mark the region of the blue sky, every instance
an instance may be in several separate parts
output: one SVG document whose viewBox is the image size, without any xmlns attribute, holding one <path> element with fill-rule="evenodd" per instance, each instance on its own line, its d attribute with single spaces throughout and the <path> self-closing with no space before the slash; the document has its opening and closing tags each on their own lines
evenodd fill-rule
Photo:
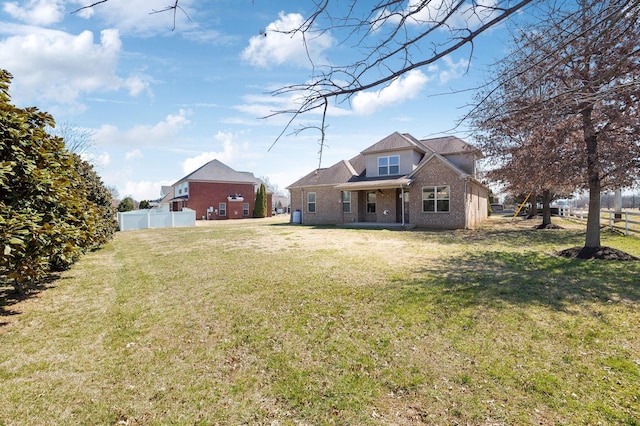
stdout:
<svg viewBox="0 0 640 426">
<path fill-rule="evenodd" d="M 287 29 L 307 18 L 313 3 L 308 1 L 226 0 L 179 0 L 187 15 L 178 11 L 174 30 L 172 13 L 149 14 L 174 2 L 169 0 L 114 0 L 77 13 L 70 13 L 89 2 L 82 0 L 0 1 L 0 66 L 14 75 L 11 87 L 12 102 L 20 107 L 35 106 L 52 114 L 57 122 L 92 131 L 94 143 L 87 155 L 106 185 L 116 187 L 121 197 L 131 195 L 137 200 L 158 198 L 162 185 L 169 185 L 214 158 L 239 171 L 249 171 L 282 189 L 318 167 L 319 133 L 313 130 L 283 137 L 269 150 L 289 119 L 288 115 L 262 119 L 271 112 L 291 105 L 292 97 L 271 97 L 270 90 L 307 81 L 311 71 L 300 39 L 271 31 L 275 28 Z M 482 71 L 504 51 L 501 28 L 482 36 L 470 57 L 469 49 L 461 50 L 430 67 L 411 72 L 389 85 L 358 94 L 351 101 L 330 107 L 322 167 L 353 156 L 394 131 L 406 132 L 420 138 L 453 133 L 470 141 L 461 128 L 451 132 L 470 100 L 473 92 L 451 93 L 477 86 L 482 80 Z M 307 45 L 315 59 L 327 63 L 344 63 L 359 55 L 352 42 L 342 43 L 342 34 L 327 32 Z M 309 113 L 298 124 L 318 125 L 321 116 Z"/>
</svg>

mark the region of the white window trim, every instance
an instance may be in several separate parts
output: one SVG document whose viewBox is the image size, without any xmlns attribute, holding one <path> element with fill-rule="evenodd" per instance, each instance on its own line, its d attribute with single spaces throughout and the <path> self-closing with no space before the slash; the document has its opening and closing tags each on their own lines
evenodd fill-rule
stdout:
<svg viewBox="0 0 640 426">
<path fill-rule="evenodd" d="M 342 197 L 343 211 L 344 214 L 348 214 L 351 213 L 352 193 L 349 191 L 343 191 Z M 348 205 L 348 209 L 349 210 L 345 211 L 345 206 Z M 348 197 L 348 200 L 344 199 Z"/>
<path fill-rule="evenodd" d="M 315 192 L 311 192 L 307 193 L 307 213 L 309 213 L 313 214 L 317 212 L 317 197 Z M 314 209 L 313 210 L 313 211 L 310 210 L 309 206 L 313 204 Z M 313 201 L 310 201 L 310 198 L 313 194 Z"/>
<path fill-rule="evenodd" d="M 219 208 L 218 213 L 219 211 L 219 216 L 227 216 L 227 203 L 221 202 L 219 204 Z"/>
<path fill-rule="evenodd" d="M 426 186 L 422 187 L 422 205 L 421 207 L 422 213 L 450 213 L 451 209 L 451 192 L 450 185 L 437 185 L 433 186 Z M 438 188 L 443 188 L 441 187 L 447 188 L 447 192 L 448 196 L 446 199 L 448 202 L 448 210 L 438 210 Z M 425 197 L 424 188 L 428 188 L 433 190 L 434 197 L 433 202 L 434 200 L 434 210 L 424 210 L 424 201 L 426 201 Z M 446 200 L 444 198 L 440 200 Z"/>
<path fill-rule="evenodd" d="M 378 167 L 378 175 L 381 176 L 386 176 L 398 174 L 400 173 L 400 156 L 398 155 L 391 155 L 387 156 L 382 156 L 378 157 L 377 161 Z M 397 162 L 398 172 L 392 174 L 390 168 L 392 167 L 391 160 L 392 158 L 396 158 Z M 380 164 L 381 159 L 387 159 L 387 165 L 385 166 L 381 166 Z M 386 173 L 380 173 L 380 171 L 381 167 L 385 167 L 386 169 Z M 393 164 L 394 167 L 397 164 Z"/>
</svg>

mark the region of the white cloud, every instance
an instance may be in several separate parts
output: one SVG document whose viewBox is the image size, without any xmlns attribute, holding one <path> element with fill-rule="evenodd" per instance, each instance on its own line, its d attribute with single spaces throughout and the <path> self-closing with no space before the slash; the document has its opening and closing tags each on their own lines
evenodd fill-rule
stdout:
<svg viewBox="0 0 640 426">
<path fill-rule="evenodd" d="M 427 25 L 432 26 L 441 22 L 446 19 L 447 25 L 441 27 L 443 31 L 470 28 L 474 29 L 493 18 L 503 9 L 498 8 L 497 0 L 477 0 L 471 1 L 459 7 L 459 0 L 434 0 L 426 2 L 423 0 L 410 0 L 402 14 L 395 13 L 391 13 L 387 10 L 381 11 L 375 23 L 374 31 L 380 29 L 386 21 L 396 26 L 404 16 L 407 18 L 405 22 L 416 25 Z"/>
<path fill-rule="evenodd" d="M 60 31 L 23 26 L 12 25 L 4 30 L 11 31 L 11 35 L 0 42 L 0 63 L 14 75 L 12 86 L 13 97 L 18 101 L 22 98 L 31 99 L 71 106 L 77 103 L 79 97 L 83 94 L 101 91 L 114 91 L 125 89 L 134 95 L 148 89 L 148 85 L 141 76 L 120 77 L 115 73 L 122 46 L 118 30 L 103 30 L 100 34 L 100 42 L 96 43 L 92 32 L 87 31 L 74 35 Z"/>
<path fill-rule="evenodd" d="M 150 181 L 127 181 L 122 188 L 118 188 L 119 193 L 122 198 L 129 196 L 138 201 L 147 200 L 154 200 L 160 198 L 161 187 L 171 185 L 175 182 L 165 180 L 156 182 Z"/>
<path fill-rule="evenodd" d="M 399 103 L 405 100 L 413 98 L 418 94 L 429 80 L 425 74 L 418 70 L 412 70 L 405 74 L 406 75 L 395 80 L 387 86 L 377 91 L 371 92 L 360 92 L 353 97 L 352 104 L 354 113 L 361 115 L 369 115 L 386 106 Z"/>
<path fill-rule="evenodd" d="M 287 63 L 291 63 L 299 66 L 310 67 L 312 64 L 310 60 L 316 65 L 325 65 L 327 61 L 323 53 L 334 45 L 333 37 L 325 33 L 318 33 L 308 32 L 304 39 L 302 33 L 293 30 L 299 28 L 304 22 L 303 16 L 295 13 L 285 14 L 281 12 L 278 19 L 267 26 L 264 34 L 252 37 L 249 41 L 249 46 L 242 52 L 242 58 L 255 66 L 266 68 L 275 65 L 281 65 Z"/>
<path fill-rule="evenodd" d="M 3 6 L 3 10 L 12 17 L 28 24 L 33 25 L 48 25 L 59 22 L 64 18 L 64 2 L 56 0 L 30 0 L 22 3 L 14 2 L 6 2 Z"/>
<path fill-rule="evenodd" d="M 229 132 L 223 132 L 219 131 L 215 136 L 216 141 L 222 144 L 222 150 L 216 151 L 203 152 L 196 156 L 185 159 L 182 164 L 182 168 L 185 175 L 190 173 L 210 161 L 216 159 L 231 167 L 240 160 L 255 159 L 262 157 L 262 155 L 254 149 L 252 150 L 249 142 L 240 140 L 244 137 L 243 133 L 236 134 Z"/>
<path fill-rule="evenodd" d="M 82 153 L 81 158 L 95 166 L 98 169 L 104 168 L 110 165 L 111 161 L 110 154 L 105 152 L 99 154 L 89 153 Z"/>
<path fill-rule="evenodd" d="M 450 57 L 444 57 L 443 60 L 444 64 L 448 67 L 446 69 L 438 72 L 438 76 L 440 84 L 444 84 L 452 79 L 457 78 L 461 76 L 465 73 L 469 66 L 469 61 L 463 58 L 459 58 L 458 62 L 454 62 Z"/>
<path fill-rule="evenodd" d="M 343 116 L 351 114 L 362 115 L 369 115 L 389 105 L 398 104 L 406 100 L 415 98 L 428 83 L 435 80 L 440 84 L 444 84 L 464 74 L 469 66 L 469 61 L 463 58 L 455 62 L 448 56 L 443 58 L 439 65 L 431 65 L 426 68 L 426 73 L 420 70 L 413 70 L 396 79 L 386 86 L 376 91 L 364 91 L 356 94 L 351 101 L 352 112 L 331 102 L 327 110 L 327 115 L 332 117 Z M 269 120 L 254 120 L 253 123 L 236 117 L 226 119 L 227 123 L 240 123 L 246 125 L 254 124 L 287 125 L 291 117 L 291 113 L 275 114 L 284 111 L 297 111 L 304 100 L 305 91 L 285 93 L 279 96 L 274 96 L 266 94 L 251 94 L 243 97 L 244 104 L 234 105 L 234 109 L 255 118 L 262 118 L 269 117 Z M 300 119 L 316 118 L 322 114 L 323 108 L 317 108 L 306 113 Z M 267 87 L 266 91 L 275 89 Z"/>
<path fill-rule="evenodd" d="M 116 144 L 122 144 L 132 146 L 166 144 L 174 142 L 180 130 L 191 122 L 187 119 L 188 111 L 180 109 L 177 115 L 170 114 L 162 121 L 153 125 L 141 125 L 135 126 L 126 131 L 122 131 L 115 126 L 111 125 L 104 125 L 95 131 L 94 140 L 99 144 L 105 146 Z"/>
<path fill-rule="evenodd" d="M 285 111 L 297 111 L 304 99 L 305 92 L 291 93 L 278 96 L 261 94 L 259 95 L 251 94 L 243 97 L 244 104 L 234 105 L 234 109 L 250 116 L 251 120 L 235 117 L 225 119 L 225 122 L 232 124 L 255 125 L 265 125 L 284 126 L 288 124 L 292 116 L 291 113 L 279 113 Z M 331 103 L 327 110 L 327 116 L 334 117 L 339 116 L 350 115 L 349 111 L 341 108 Z M 323 112 L 323 108 L 318 108 L 305 113 L 301 119 L 319 118 Z"/>
<path fill-rule="evenodd" d="M 143 154 L 141 150 L 137 149 L 132 149 L 134 150 L 128 151 L 125 155 L 125 160 L 128 161 L 132 159 L 138 158 L 142 158 L 143 156 Z"/>
</svg>

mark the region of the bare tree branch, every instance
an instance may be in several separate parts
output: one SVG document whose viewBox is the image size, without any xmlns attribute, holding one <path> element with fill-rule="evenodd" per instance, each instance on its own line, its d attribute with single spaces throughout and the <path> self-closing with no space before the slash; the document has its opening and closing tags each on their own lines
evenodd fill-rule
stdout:
<svg viewBox="0 0 640 426">
<path fill-rule="evenodd" d="M 179 4 L 179 0 L 174 0 L 174 4 L 166 6 L 164 9 L 157 10 L 153 9 L 149 14 L 156 14 L 171 11 L 173 11 L 173 22 L 172 31 L 174 31 L 176 27 L 176 18 L 178 9 L 183 12 L 187 19 L 191 21 L 189 16 L 184 9 Z M 110 0 L 100 0 L 89 5 L 81 7 L 71 12 L 73 14 L 74 14 L 86 9 L 92 8 L 98 5 L 108 2 Z"/>
<path fill-rule="evenodd" d="M 100 4 L 108 2 L 110 0 L 100 0 L 89 5 L 81 7 L 71 12 L 73 14 L 86 9 L 92 8 Z"/>
</svg>

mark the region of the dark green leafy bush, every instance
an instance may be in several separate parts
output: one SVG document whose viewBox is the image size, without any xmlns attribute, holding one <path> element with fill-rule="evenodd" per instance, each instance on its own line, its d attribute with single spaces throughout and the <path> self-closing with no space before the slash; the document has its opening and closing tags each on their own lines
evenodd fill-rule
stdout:
<svg viewBox="0 0 640 426">
<path fill-rule="evenodd" d="M 78 156 L 70 153 L 64 147 L 64 141 L 47 133 L 46 128 L 56 126 L 52 116 L 33 107 L 22 109 L 11 105 L 8 89 L 12 75 L 0 69 L 0 253 L 0 278 L 10 280 L 19 293 L 23 293 L 29 284 L 44 278 L 49 272 L 67 269 L 84 251 L 97 248 L 111 238 L 116 228 L 114 214 L 111 208 L 111 196 L 89 164 Z"/>
</svg>

